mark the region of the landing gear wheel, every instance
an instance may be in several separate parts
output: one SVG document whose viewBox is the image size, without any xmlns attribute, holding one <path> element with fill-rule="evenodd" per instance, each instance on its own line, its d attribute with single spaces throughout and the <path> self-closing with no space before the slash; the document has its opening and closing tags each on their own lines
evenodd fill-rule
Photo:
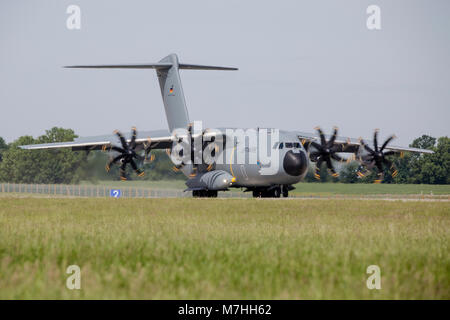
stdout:
<svg viewBox="0 0 450 320">
<path fill-rule="evenodd" d="M 280 198 L 281 192 L 281 191 L 280 187 L 275 187 L 272 191 L 272 196 L 275 198 Z"/>
<path fill-rule="evenodd" d="M 253 190 L 253 191 L 252 193 L 254 198 L 258 198 L 261 197 L 261 191 L 259 190 Z"/>
<path fill-rule="evenodd" d="M 218 191 L 216 190 L 194 190 L 192 193 L 193 197 L 200 198 L 208 197 L 211 198 L 216 198 L 218 194 Z"/>
<path fill-rule="evenodd" d="M 206 196 L 212 198 L 217 198 L 218 192 L 219 191 L 206 191 L 207 196 L 206 194 Z"/>
<path fill-rule="evenodd" d="M 287 198 L 289 194 L 289 191 L 287 186 L 283 186 L 282 189 L 282 196 L 285 198 Z"/>
</svg>

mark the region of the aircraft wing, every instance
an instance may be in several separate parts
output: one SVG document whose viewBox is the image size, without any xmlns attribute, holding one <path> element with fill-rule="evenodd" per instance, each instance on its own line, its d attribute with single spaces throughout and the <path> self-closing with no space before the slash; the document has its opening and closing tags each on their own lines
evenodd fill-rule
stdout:
<svg viewBox="0 0 450 320">
<path fill-rule="evenodd" d="M 356 153 L 362 145 L 359 139 L 341 136 L 337 136 L 335 140 L 333 145 L 338 145 L 339 147 L 337 152 L 350 153 Z M 405 152 L 425 153 L 430 154 L 434 153 L 432 150 L 397 146 L 387 145 L 385 149 L 389 151 L 398 152 L 398 153 Z M 320 139 L 318 135 L 313 133 L 301 132 L 296 131 L 296 133 L 301 142 L 302 141 L 303 145 L 307 144 L 313 141 L 320 142 Z M 365 143 L 371 146 L 373 145 L 373 141 L 364 139 Z M 331 135 L 325 135 L 327 141 L 330 139 Z"/>
<path fill-rule="evenodd" d="M 65 148 L 70 148 L 74 151 L 87 151 L 98 150 L 109 151 L 113 145 L 119 146 L 121 145 L 117 135 L 111 134 L 113 135 L 108 135 L 88 137 L 83 137 L 77 138 L 73 141 L 41 144 L 36 144 L 20 146 L 20 148 L 27 150 L 52 149 Z M 146 131 L 138 132 L 136 140 L 136 151 L 142 150 L 151 146 L 151 149 L 164 149 L 171 148 L 172 144 L 174 138 L 165 130 L 158 130 L 156 131 Z M 124 134 L 125 138 L 129 144 L 131 138 L 131 132 Z"/>
</svg>

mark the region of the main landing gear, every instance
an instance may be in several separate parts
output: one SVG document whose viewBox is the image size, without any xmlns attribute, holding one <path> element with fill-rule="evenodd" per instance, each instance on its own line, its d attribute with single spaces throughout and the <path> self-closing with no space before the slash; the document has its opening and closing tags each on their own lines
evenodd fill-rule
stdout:
<svg viewBox="0 0 450 320">
<path fill-rule="evenodd" d="M 218 194 L 218 191 L 216 190 L 194 190 L 193 193 L 193 197 L 199 198 L 200 197 L 216 198 Z"/>
<path fill-rule="evenodd" d="M 253 197 L 257 198 L 280 198 L 280 196 L 287 197 L 288 197 L 289 191 L 289 190 L 288 186 L 282 185 L 278 186 L 274 186 L 266 188 L 261 188 L 263 187 L 253 189 Z"/>
</svg>

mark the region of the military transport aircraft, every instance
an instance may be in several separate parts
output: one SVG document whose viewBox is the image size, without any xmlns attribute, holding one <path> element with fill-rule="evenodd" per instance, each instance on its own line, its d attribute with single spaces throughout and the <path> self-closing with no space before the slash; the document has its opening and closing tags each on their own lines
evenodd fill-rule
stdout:
<svg viewBox="0 0 450 320">
<path fill-rule="evenodd" d="M 307 172 L 310 161 L 315 163 L 315 177 L 320 180 L 320 168 L 323 162 L 334 177 L 339 176 L 334 166 L 335 161 L 342 162 L 356 160 L 361 164 L 357 174 L 361 177 L 367 174 L 373 168 L 377 170 L 376 184 L 383 181 L 385 167 L 389 168 L 392 176 L 397 175 L 397 170 L 393 161 L 387 157 L 395 155 L 401 155 L 405 152 L 433 153 L 429 150 L 405 147 L 388 146 L 395 137 L 391 136 L 379 146 L 377 136 L 379 130 L 375 130 L 373 141 L 368 141 L 338 136 L 336 127 L 331 135 L 325 135 L 321 129 L 316 127 L 317 134 L 295 131 L 289 131 L 261 128 L 236 130 L 247 135 L 253 134 L 255 138 L 236 135 L 235 131 L 227 129 L 199 129 L 190 122 L 179 74 L 179 69 L 210 70 L 239 70 L 235 68 L 188 64 L 180 63 L 176 54 L 172 54 L 155 63 L 145 64 L 110 65 L 89 65 L 69 66 L 65 68 L 106 68 L 155 69 L 159 82 L 169 130 L 139 132 L 133 127 L 131 133 L 125 135 L 115 130 L 113 135 L 81 138 L 68 142 L 28 145 L 20 147 L 27 150 L 65 148 L 70 148 L 74 151 L 100 150 L 110 152 L 112 156 L 106 166 L 107 172 L 113 164 L 120 164 L 120 179 L 127 180 L 126 165 L 129 164 L 139 177 L 144 174 L 140 167 L 143 162 L 153 160 L 152 149 L 166 149 L 174 164 L 173 171 L 181 170 L 188 178 L 186 191 L 193 191 L 193 197 L 216 197 L 219 191 L 225 191 L 231 188 L 246 188 L 245 191 L 252 191 L 254 197 L 288 197 L 288 192 L 294 188 L 292 185 L 302 180 Z M 266 151 L 272 154 L 270 161 L 262 161 Z M 202 161 L 207 153 L 210 157 L 209 161 Z M 263 172 L 267 167 L 273 167 L 271 172 Z M 246 160 L 240 162 L 235 159 L 239 157 Z M 251 140 L 258 143 L 251 146 Z M 264 131 L 266 138 L 259 134 Z"/>
</svg>

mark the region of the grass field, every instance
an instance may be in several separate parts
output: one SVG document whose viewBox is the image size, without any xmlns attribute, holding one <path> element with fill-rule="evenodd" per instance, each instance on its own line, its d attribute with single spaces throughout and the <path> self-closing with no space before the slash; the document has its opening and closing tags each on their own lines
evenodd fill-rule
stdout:
<svg viewBox="0 0 450 320">
<path fill-rule="evenodd" d="M 157 298 L 214 299 L 218 298 L 299 299 L 352 299 L 356 298 L 369 299 L 450 299 L 450 265 L 449 250 L 450 202 L 420 202 L 341 200 L 323 200 L 193 199 L 63 199 L 0 197 L 0 299 L 138 298 Z M 70 290 L 65 287 L 67 265 L 78 264 L 81 269 L 81 290 Z M 370 265 L 378 265 L 381 269 L 381 290 L 368 290 L 366 268 Z"/>
</svg>

